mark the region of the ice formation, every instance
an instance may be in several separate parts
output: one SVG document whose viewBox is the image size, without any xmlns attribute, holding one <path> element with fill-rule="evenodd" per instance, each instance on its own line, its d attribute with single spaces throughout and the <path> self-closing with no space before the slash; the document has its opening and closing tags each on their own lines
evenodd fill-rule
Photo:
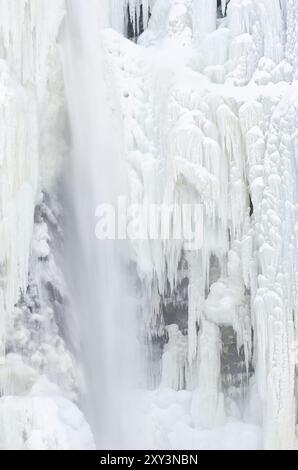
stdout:
<svg viewBox="0 0 298 470">
<path fill-rule="evenodd" d="M 298 57 L 298 5 L 296 0 L 89 0 L 84 15 L 77 15 L 85 0 L 0 0 L 0 192 L 0 362 L 0 448 L 93 448 L 97 430 L 90 416 L 118 405 L 119 391 L 111 393 L 109 404 L 105 391 L 99 389 L 102 377 L 111 388 L 115 377 L 105 369 L 120 366 L 111 344 L 97 344 L 97 328 L 118 339 L 122 336 L 115 316 L 107 317 L 119 305 L 120 278 L 116 276 L 113 288 L 103 282 L 96 290 L 95 272 L 102 281 L 105 265 L 108 279 L 120 268 L 118 252 L 94 253 L 94 234 L 85 233 L 92 220 L 81 204 L 86 187 L 91 206 L 107 195 L 113 199 L 119 195 L 118 182 L 127 179 L 131 204 L 166 204 L 175 208 L 171 214 L 173 231 L 179 222 L 175 207 L 182 204 L 201 204 L 204 214 L 202 248 L 190 249 L 184 240 L 132 240 L 128 251 L 130 267 L 136 278 L 138 297 L 132 302 L 139 310 L 139 342 L 145 352 L 147 381 L 155 390 L 141 390 L 129 410 L 138 402 L 136 433 L 131 429 L 130 447 L 174 448 L 247 448 L 284 449 L 297 447 L 298 209 L 297 175 Z M 74 279 L 89 298 L 73 308 L 62 264 L 66 262 L 62 230 L 65 211 L 59 187 L 63 173 L 75 186 L 79 176 L 91 180 L 75 194 L 76 216 L 81 213 L 83 250 L 72 250 L 74 260 L 83 272 Z M 75 63 L 75 33 L 68 43 L 61 39 L 69 18 L 73 18 L 68 34 L 79 24 L 83 60 Z M 84 409 L 94 435 L 76 405 L 79 396 L 94 397 Z M 68 328 L 74 310 L 78 318 L 78 332 Z M 70 155 L 75 170 L 65 175 Z M 81 382 L 76 362 L 81 364 L 84 386 Z M 68 141 L 67 114 L 73 136 Z M 123 336 L 132 330 L 123 321 Z M 104 316 L 96 318 L 96 303 Z M 106 136 L 117 136 L 112 146 Z M 103 289 L 109 301 L 102 304 Z M 106 362 L 94 360 L 106 354 Z"/>
<path fill-rule="evenodd" d="M 216 2 L 201 0 L 175 0 L 155 2 L 149 24 L 136 45 L 119 38 L 114 32 L 106 32 L 106 40 L 122 94 L 126 150 L 131 183 L 132 202 L 161 204 L 202 203 L 204 207 L 204 245 L 198 252 L 190 252 L 178 241 L 143 241 L 134 243 L 134 256 L 142 286 L 142 308 L 146 334 L 156 343 L 156 338 L 169 337 L 162 356 L 162 385 L 178 390 L 192 390 L 191 418 L 199 430 L 223 425 L 230 400 L 237 402 L 246 418 L 252 391 L 256 406 L 262 410 L 263 439 L 263 448 L 293 448 L 296 444 L 296 411 L 297 399 L 295 390 L 297 353 L 296 232 L 297 217 L 296 174 L 296 121 L 297 91 L 296 74 L 297 2 L 231 0 L 222 4 L 222 17 L 216 18 Z M 186 263 L 188 286 L 187 324 L 185 332 L 180 327 L 184 320 L 175 311 L 179 306 L 179 274 L 181 259 Z M 233 347 L 238 361 L 224 377 L 225 352 Z M 172 317 L 163 315 L 170 296 Z M 173 228 L 177 222 L 173 211 Z"/>
<path fill-rule="evenodd" d="M 45 0 L 2 0 L 0 4 L 0 97 L 1 105 L 0 224 L 0 267 L 1 271 L 0 302 L 0 449 L 39 448 L 43 449 L 92 448 L 94 443 L 89 427 L 75 404 L 79 383 L 77 369 L 71 355 L 66 349 L 59 325 L 66 290 L 56 261 L 61 237 L 59 223 L 59 207 L 56 188 L 65 149 L 64 128 L 65 112 L 61 63 L 57 41 L 59 30 L 64 14 L 64 1 L 56 0 L 50 3 Z"/>
</svg>

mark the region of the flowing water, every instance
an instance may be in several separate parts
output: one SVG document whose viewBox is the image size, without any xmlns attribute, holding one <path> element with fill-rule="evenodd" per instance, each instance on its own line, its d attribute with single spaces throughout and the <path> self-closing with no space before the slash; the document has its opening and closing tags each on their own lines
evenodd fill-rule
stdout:
<svg viewBox="0 0 298 470">
<path fill-rule="evenodd" d="M 103 46 L 99 26 L 105 24 L 106 18 L 104 4 L 95 0 L 69 0 L 67 4 L 67 14 L 62 43 L 66 93 L 69 113 L 71 150 L 68 165 L 65 170 L 65 180 L 67 189 L 68 223 L 68 280 L 72 287 L 74 319 L 67 327 L 72 329 L 71 336 L 76 338 L 75 345 L 80 362 L 85 386 L 85 390 L 81 405 L 93 430 L 98 447 L 110 448 L 123 446 L 123 426 L 126 392 L 130 373 L 133 326 L 133 310 L 127 299 L 126 247 L 124 242 L 110 240 L 98 241 L 95 235 L 95 212 L 98 205 L 103 203 L 116 204 L 118 196 L 125 194 L 124 172 L 120 161 L 122 140 L 117 125 L 118 116 L 111 113 L 113 98 L 111 84 L 106 81 L 102 50 Z"/>
</svg>

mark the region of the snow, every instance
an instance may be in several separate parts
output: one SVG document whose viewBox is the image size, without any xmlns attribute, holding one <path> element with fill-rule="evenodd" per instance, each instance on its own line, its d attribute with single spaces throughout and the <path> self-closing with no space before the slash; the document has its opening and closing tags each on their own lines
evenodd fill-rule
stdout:
<svg viewBox="0 0 298 470">
<path fill-rule="evenodd" d="M 175 202 L 202 203 L 204 207 L 204 243 L 201 251 L 185 253 L 188 265 L 188 332 L 184 337 L 176 325 L 164 327 L 169 339 L 163 348 L 161 383 L 175 390 L 189 390 L 192 394 L 191 418 L 196 428 L 222 429 L 229 420 L 228 400 L 221 383 L 221 329 L 231 327 L 235 333 L 238 351 L 243 346 L 246 375 L 253 362 L 256 381 L 244 386 L 249 397 L 251 388 L 256 386 L 255 404 L 261 411 L 263 442 L 255 436 L 254 445 L 269 448 L 291 448 L 295 446 L 295 411 L 297 400 L 294 388 L 296 359 L 285 352 L 295 348 L 296 326 L 296 212 L 297 208 L 295 155 L 296 89 L 295 77 L 297 66 L 295 62 L 296 8 L 295 2 L 232 0 L 227 4 L 227 17 L 215 22 L 216 2 L 178 0 L 170 2 L 164 0 L 155 2 L 148 28 L 139 39 L 138 45 L 132 44 L 109 31 L 104 32 L 121 93 L 126 147 L 126 158 L 130 166 L 131 198 L 133 202 L 171 203 Z M 142 293 L 150 292 L 153 298 L 142 305 L 145 327 L 150 335 L 163 335 L 162 321 L 156 301 L 167 285 L 175 291 L 183 243 L 149 241 L 133 242 L 134 257 L 143 286 Z M 216 257 L 219 265 L 217 279 L 211 281 L 209 275 L 211 255 Z M 150 171 L 144 174 L 144 163 L 150 155 Z"/>
<path fill-rule="evenodd" d="M 95 447 L 92 435 L 89 426 L 87 425 L 82 413 L 71 401 L 63 397 L 60 390 L 56 385 L 49 383 L 45 377 L 41 376 L 31 389 L 29 393 L 24 396 L 13 397 L 8 395 L 0 398 L 0 436 L 1 434 L 0 447 L 1 450 L 91 450 Z"/>
<path fill-rule="evenodd" d="M 191 414 L 192 393 L 189 391 L 181 390 L 177 392 L 171 388 L 163 387 L 154 391 L 142 393 L 138 396 L 139 408 L 139 422 L 143 423 L 142 429 L 138 429 L 138 436 L 136 436 L 135 441 L 137 448 L 143 448 L 144 442 L 146 448 L 157 450 L 165 449 L 172 450 L 250 450 L 262 448 L 262 432 L 259 426 L 230 417 L 224 424 L 212 429 L 199 428 L 194 425 Z"/>
</svg>

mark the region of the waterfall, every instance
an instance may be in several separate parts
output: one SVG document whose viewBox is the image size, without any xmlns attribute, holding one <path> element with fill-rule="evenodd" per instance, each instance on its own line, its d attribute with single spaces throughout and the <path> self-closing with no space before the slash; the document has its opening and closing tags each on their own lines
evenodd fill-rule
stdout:
<svg viewBox="0 0 298 470">
<path fill-rule="evenodd" d="M 125 395 L 125 383 L 128 371 L 126 366 L 132 362 L 127 356 L 132 343 L 128 323 L 129 310 L 126 306 L 128 288 L 125 284 L 125 247 L 122 243 L 111 240 L 99 241 L 95 235 L 95 210 L 100 203 L 115 205 L 119 196 L 125 194 L 124 170 L 120 159 L 122 140 L 118 115 L 112 116 L 112 89 L 107 82 L 105 63 L 102 52 L 104 47 L 100 33 L 100 28 L 105 22 L 109 12 L 96 0 L 69 0 L 67 4 L 67 15 L 62 43 L 65 83 L 69 115 L 71 140 L 70 158 L 65 170 L 69 216 L 68 230 L 69 240 L 68 260 L 70 268 L 67 277 L 72 287 L 73 301 L 75 311 L 73 324 L 68 326 L 77 340 L 78 354 L 81 364 L 85 385 L 82 407 L 91 426 L 98 447 L 121 448 L 122 443 L 121 424 L 121 416 Z"/>
<path fill-rule="evenodd" d="M 297 449 L 298 367 L 298 25 L 298 0 L 0 0 L 0 449 L 40 450 L 115 449 L 225 449 Z"/>
</svg>

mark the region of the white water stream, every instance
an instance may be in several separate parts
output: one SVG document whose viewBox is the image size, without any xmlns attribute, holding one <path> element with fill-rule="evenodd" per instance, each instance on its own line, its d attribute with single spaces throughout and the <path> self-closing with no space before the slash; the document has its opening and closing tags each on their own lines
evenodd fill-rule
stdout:
<svg viewBox="0 0 298 470">
<path fill-rule="evenodd" d="M 95 235 L 95 212 L 98 205 L 104 203 L 115 204 L 118 196 L 125 194 L 124 172 L 119 158 L 122 142 L 117 119 L 120 117 L 111 113 L 113 98 L 111 84 L 107 83 L 105 72 L 105 63 L 100 49 L 104 47 L 100 35 L 100 25 L 105 23 L 105 12 L 97 0 L 72 0 L 67 2 L 67 14 L 63 44 L 65 81 L 68 104 L 71 135 L 71 156 L 67 173 L 68 196 L 70 207 L 69 279 L 73 288 L 73 297 L 75 308 L 75 323 L 71 326 L 73 335 L 80 341 L 79 353 L 85 385 L 85 392 L 82 405 L 94 434 L 98 447 L 119 448 L 123 445 L 122 422 L 125 394 L 131 361 L 132 327 L 132 310 L 127 301 L 128 287 L 125 278 L 125 255 L 126 249 L 125 244 L 119 241 L 99 241 Z"/>
</svg>

